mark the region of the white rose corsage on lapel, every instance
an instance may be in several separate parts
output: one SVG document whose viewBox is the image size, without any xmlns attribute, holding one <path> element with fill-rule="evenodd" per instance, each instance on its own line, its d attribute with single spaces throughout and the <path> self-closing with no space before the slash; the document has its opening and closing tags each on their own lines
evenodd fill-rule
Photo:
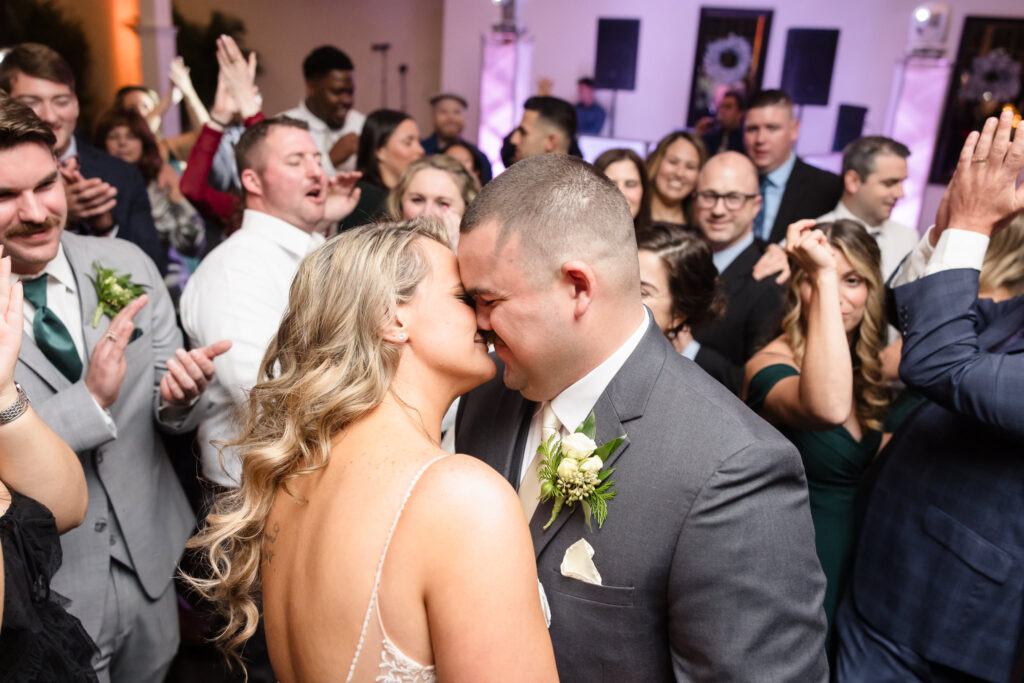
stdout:
<svg viewBox="0 0 1024 683">
<path fill-rule="evenodd" d="M 579 502 L 583 509 L 585 522 L 590 528 L 592 516 L 596 520 L 600 529 L 607 516 L 608 510 L 607 502 L 615 497 L 614 482 L 608 478 L 615 469 L 604 469 L 604 461 L 624 442 L 624 435 L 598 446 L 595 442 L 596 424 L 594 415 L 592 411 L 584 422 L 572 434 L 562 438 L 556 433 L 549 435 L 538 448 L 543 458 L 538 468 L 538 478 L 541 484 L 540 502 L 555 498 L 551 517 L 543 528 L 548 529 L 566 504 L 570 509 Z"/>
<path fill-rule="evenodd" d="M 93 284 L 96 292 L 98 303 L 93 315 L 92 324 L 93 328 L 97 328 L 101 318 L 105 315 L 111 319 L 133 300 L 144 293 L 149 286 L 133 282 L 130 274 L 119 274 L 116 270 L 102 267 L 97 261 L 92 263 L 93 268 L 97 277 L 89 277 Z M 142 333 L 140 329 L 134 328 L 132 335 L 132 340 Z"/>
</svg>

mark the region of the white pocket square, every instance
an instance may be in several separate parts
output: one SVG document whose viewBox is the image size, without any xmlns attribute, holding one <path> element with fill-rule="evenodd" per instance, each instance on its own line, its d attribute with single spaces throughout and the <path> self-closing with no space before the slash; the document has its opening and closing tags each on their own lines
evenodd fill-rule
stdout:
<svg viewBox="0 0 1024 683">
<path fill-rule="evenodd" d="M 592 559 L 594 555 L 594 549 L 586 540 L 581 538 L 567 549 L 564 556 L 559 570 L 563 576 L 579 580 L 589 584 L 602 585 L 602 579 Z"/>
</svg>

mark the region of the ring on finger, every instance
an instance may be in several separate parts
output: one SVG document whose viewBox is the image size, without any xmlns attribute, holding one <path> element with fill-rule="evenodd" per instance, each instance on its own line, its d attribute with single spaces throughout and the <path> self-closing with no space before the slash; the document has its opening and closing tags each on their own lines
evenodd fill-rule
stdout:
<svg viewBox="0 0 1024 683">
<path fill-rule="evenodd" d="M 118 339 L 117 335 L 113 332 L 108 330 L 105 334 L 105 337 L 111 341 L 115 343 L 119 340 Z"/>
<path fill-rule="evenodd" d="M 981 164 L 986 163 L 987 163 L 987 158 L 971 158 L 971 163 Z"/>
</svg>

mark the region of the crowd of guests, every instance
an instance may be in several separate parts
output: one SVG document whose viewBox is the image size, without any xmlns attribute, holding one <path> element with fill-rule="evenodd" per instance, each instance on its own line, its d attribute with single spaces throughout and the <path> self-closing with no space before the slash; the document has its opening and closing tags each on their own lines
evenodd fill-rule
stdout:
<svg viewBox="0 0 1024 683">
<path fill-rule="evenodd" d="M 466 99 L 451 92 L 431 98 L 430 136 L 405 111 L 356 111 L 353 61 L 335 46 L 317 47 L 301 65 L 306 95 L 296 107 L 271 118 L 263 112 L 255 59 L 225 36 L 217 40 L 218 85 L 209 109 L 195 94 L 186 65 L 175 59 L 169 78 L 184 99 L 193 131 L 162 139 L 160 118 L 173 101 L 141 86 L 124 87 L 87 136 L 79 132 L 74 76 L 62 56 L 42 44 L 18 44 L 0 63 L 0 410 L 0 534 L 3 550 L 0 670 L 23 680 L 163 681 L 179 648 L 179 602 L 204 615 L 206 631 L 257 680 L 434 680 L 438 677 L 513 680 L 1024 680 L 1024 562 L 1019 351 L 1024 350 L 1024 189 L 1016 188 L 1024 147 L 1006 115 L 968 136 L 956 175 L 926 236 L 889 218 L 907 176 L 908 147 L 893 139 L 867 135 L 845 147 L 840 176 L 807 164 L 794 151 L 800 126 L 785 91 L 725 92 L 713 118 L 661 137 L 645 159 L 630 149 L 608 149 L 590 165 L 578 160 L 577 135 L 605 125 L 590 79 L 580 79 L 576 106 L 547 93 L 530 96 L 501 153 L 511 166 L 495 177 L 488 157 L 464 136 Z M 628 437 L 603 463 L 615 466 L 616 495 L 597 525 L 571 505 L 560 514 L 537 482 L 541 446 L 576 429 L 594 415 L 597 443 Z"/>
</svg>

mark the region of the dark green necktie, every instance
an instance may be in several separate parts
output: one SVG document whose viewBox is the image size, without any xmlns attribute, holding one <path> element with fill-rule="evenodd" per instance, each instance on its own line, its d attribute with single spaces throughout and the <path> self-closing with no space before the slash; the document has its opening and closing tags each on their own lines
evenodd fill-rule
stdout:
<svg viewBox="0 0 1024 683">
<path fill-rule="evenodd" d="M 36 344 L 46 357 L 59 370 L 73 383 L 81 377 L 83 367 L 81 359 L 68 330 L 55 313 L 46 306 L 47 297 L 46 293 L 47 275 L 31 280 L 22 280 L 24 296 L 36 309 L 33 322 L 33 331 Z"/>
</svg>

